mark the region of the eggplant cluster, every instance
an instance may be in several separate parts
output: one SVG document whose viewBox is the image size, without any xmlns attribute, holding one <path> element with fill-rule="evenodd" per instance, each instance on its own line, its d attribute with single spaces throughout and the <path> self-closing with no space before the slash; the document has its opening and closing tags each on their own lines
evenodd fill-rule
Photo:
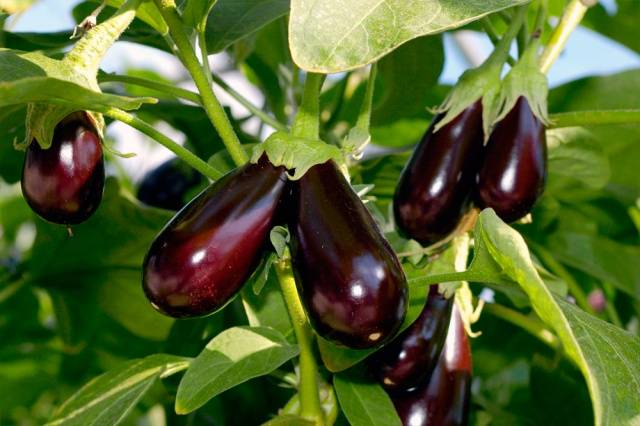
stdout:
<svg viewBox="0 0 640 426">
<path fill-rule="evenodd" d="M 105 173 L 101 138 L 88 114 L 83 111 L 68 116 L 55 127 L 51 146 L 44 150 L 36 141 L 32 141 L 27 148 L 22 174 L 21 185 L 24 197 L 31 209 L 41 217 L 50 222 L 69 226 L 84 222 L 96 211 L 102 198 L 105 180 Z"/>
<path fill-rule="evenodd" d="M 472 200 L 479 208 L 493 208 L 504 221 L 512 222 L 528 214 L 543 191 L 546 178 L 547 155 L 545 127 L 533 113 L 525 97 L 520 97 L 512 109 L 495 127 L 490 136 L 487 144 L 483 147 L 482 108 L 479 101 L 473 104 L 435 133 L 434 128 L 443 115 L 436 116 L 402 172 L 394 197 L 394 215 L 397 228 L 401 234 L 424 245 L 430 245 L 450 234 L 470 207 Z"/>
<path fill-rule="evenodd" d="M 417 320 L 408 328 L 387 345 L 367 360 L 373 374 L 389 394 L 400 418 L 404 426 L 467 425 L 470 401 L 471 367 L 471 350 L 460 315 L 452 300 L 442 297 L 435 285 L 430 287 L 426 304 Z"/>
<path fill-rule="evenodd" d="M 373 218 L 332 161 L 314 166 L 298 181 L 288 181 L 285 167 L 274 167 L 264 154 L 257 163 L 240 167 L 212 185 L 179 211 L 154 240 L 145 259 L 143 269 L 143 288 L 148 298 L 159 311 L 174 317 L 196 317 L 213 313 L 229 302 L 256 268 L 268 244 L 269 233 L 274 224 L 287 223 L 291 234 L 291 260 L 302 302 L 311 323 L 320 336 L 335 343 L 354 348 L 369 348 L 381 345 L 397 332 L 405 316 L 408 296 L 406 278 L 397 257 L 379 230 Z"/>
</svg>

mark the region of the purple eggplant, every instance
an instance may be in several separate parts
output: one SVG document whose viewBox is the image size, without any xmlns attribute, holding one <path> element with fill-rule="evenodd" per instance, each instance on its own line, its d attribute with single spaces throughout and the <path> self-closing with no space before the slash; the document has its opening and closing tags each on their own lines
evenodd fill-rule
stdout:
<svg viewBox="0 0 640 426">
<path fill-rule="evenodd" d="M 154 240 L 145 259 L 143 269 L 143 290 L 156 309 L 173 317 L 194 317 L 208 315 L 221 308 L 232 299 L 256 268 L 263 254 L 286 183 L 286 170 L 282 167 L 274 167 L 264 155 L 258 163 L 246 165 L 235 170 L 213 184 L 194 199 L 171 220 Z"/>
</svg>

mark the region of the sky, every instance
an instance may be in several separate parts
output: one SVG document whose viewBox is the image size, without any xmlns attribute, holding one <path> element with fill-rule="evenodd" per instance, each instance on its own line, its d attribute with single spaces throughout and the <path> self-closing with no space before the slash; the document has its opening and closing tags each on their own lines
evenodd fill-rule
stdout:
<svg viewBox="0 0 640 426">
<path fill-rule="evenodd" d="M 564 51 L 548 73 L 549 82 L 551 87 L 585 76 L 610 74 L 633 68 L 640 68 L 640 55 L 585 28 L 578 28 L 571 36 Z M 148 68 L 156 70 L 170 78 L 180 80 L 185 79 L 185 72 L 180 63 L 171 55 L 154 49 L 119 41 L 109 52 L 101 64 L 104 70 L 110 72 L 123 72 L 129 68 Z M 109 127 L 107 134 L 117 141 L 116 149 L 125 152 L 138 152 L 138 158 L 121 160 L 121 164 L 136 181 L 148 170 L 173 155 L 121 123 L 115 123 Z M 74 24 L 70 11 L 78 1 L 60 0 L 40 0 L 11 27 L 13 31 L 37 31 L 42 32 L 66 30 L 72 28 Z M 471 64 L 457 44 L 460 39 L 470 47 L 476 62 L 488 56 L 493 48 L 487 37 L 474 33 L 466 32 L 455 39 L 448 34 L 445 38 L 445 64 L 440 83 L 454 84 L 460 75 Z M 228 83 L 256 104 L 262 104 L 261 94 L 237 70 L 220 74 Z M 222 92 L 216 91 L 222 103 L 231 106 L 233 113 L 245 114 L 245 109 Z M 210 62 L 213 70 L 226 69 L 227 60 L 224 54 L 210 56 Z M 185 137 L 167 127 L 159 129 L 177 141 L 182 141 Z M 615 10 L 615 0 L 600 0 L 608 10 Z M 192 83 L 186 81 L 183 87 L 193 89 Z M 257 126 L 255 119 L 249 126 Z"/>
</svg>

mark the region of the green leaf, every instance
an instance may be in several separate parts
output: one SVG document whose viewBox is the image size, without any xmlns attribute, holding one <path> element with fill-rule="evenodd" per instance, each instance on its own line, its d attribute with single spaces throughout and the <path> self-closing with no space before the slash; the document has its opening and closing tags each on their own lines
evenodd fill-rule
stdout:
<svg viewBox="0 0 640 426">
<path fill-rule="evenodd" d="M 549 326 L 553 328 L 562 342 L 567 355 L 581 370 L 588 384 L 592 400 L 596 424 L 631 424 L 638 415 L 636 407 L 640 407 L 640 359 L 637 355 L 640 351 L 640 339 L 621 329 L 587 314 L 576 307 L 553 295 L 541 280 L 532 263 L 525 242 L 517 232 L 503 223 L 492 210 L 488 209 L 480 214 L 477 234 L 485 241 L 487 250 L 506 274 L 519 284 L 529 297 L 536 313 Z"/>
<path fill-rule="evenodd" d="M 352 426 L 393 426 L 402 424 L 389 397 L 382 387 L 376 382 L 369 379 L 360 371 L 349 370 L 351 371 L 338 374 L 334 376 L 334 386 L 338 400 L 343 411 Z"/>
<path fill-rule="evenodd" d="M 293 330 L 292 326 L 282 293 L 274 271 L 270 267 L 268 271 L 265 269 L 266 277 L 266 281 L 259 295 L 251 288 L 245 286 L 242 291 L 242 300 L 246 315 L 250 326 L 255 327 L 269 327 L 275 329 L 288 339 L 293 338 Z"/>
<path fill-rule="evenodd" d="M 95 425 L 114 426 L 120 423 L 132 409 L 156 380 L 174 374 L 187 368 L 189 361 L 185 358 L 168 355 L 158 354 L 141 359 L 127 362 L 117 369 L 108 372 L 96 378 L 84 386 L 62 405 L 54 414 L 48 425 L 52 426 L 59 425 L 70 426 L 74 425 L 83 426 Z"/>
<path fill-rule="evenodd" d="M 442 37 L 438 36 L 416 38 L 401 46 L 380 60 L 378 64 L 378 78 L 381 83 L 376 86 L 377 95 L 379 99 L 374 106 L 372 121 L 372 127 L 382 127 L 401 118 L 426 118 L 426 108 L 433 105 L 427 105 L 431 89 L 436 85 L 444 64 L 444 54 Z M 393 139 L 381 140 L 380 145 L 387 146 L 399 146 Z"/>
<path fill-rule="evenodd" d="M 460 26 L 489 14 L 524 2 L 520 0 L 490 0 L 479 2 L 461 2 L 454 0 L 436 0 L 428 2 L 409 2 L 401 0 L 392 0 L 384 2 L 376 0 L 364 0 L 349 2 L 338 0 L 327 0 L 320 2 L 312 0 L 292 0 L 289 29 L 291 50 L 295 62 L 303 69 L 314 72 L 331 73 L 352 69 L 373 62 L 407 41 L 420 36 L 442 32 Z"/>
<path fill-rule="evenodd" d="M 299 416 L 290 414 L 284 414 L 276 417 L 263 424 L 262 426 L 314 426 L 314 422 L 303 418 Z"/>
<path fill-rule="evenodd" d="M 218 0 L 187 0 L 184 8 L 182 14 L 184 24 L 195 29 L 199 32 L 206 30 L 206 24 L 209 14 Z"/>
<path fill-rule="evenodd" d="M 270 241 L 275 250 L 278 257 L 282 259 L 285 255 L 285 251 L 290 240 L 290 235 L 288 229 L 282 226 L 275 226 L 270 232 Z"/>
<path fill-rule="evenodd" d="M 219 394 L 247 380 L 267 374 L 298 354 L 298 348 L 289 344 L 281 334 L 275 330 L 261 327 L 234 327 L 224 331 L 210 341 L 206 348 L 193 362 L 180 383 L 176 398 L 175 409 L 178 414 L 186 414 L 197 409 Z"/>
<path fill-rule="evenodd" d="M 25 125 L 26 107 L 23 105 L 12 105 L 14 106 L 2 107 L 0 109 L 0 139 L 0 177 L 8 183 L 14 183 L 20 180 L 24 155 L 24 153 L 14 148 L 14 142 L 20 142 L 25 134 Z"/>
<path fill-rule="evenodd" d="M 206 27 L 206 37 L 209 53 L 215 53 L 223 50 L 235 42 L 253 33 L 267 24 L 286 14 L 289 9 L 289 0 L 218 0 L 211 12 Z"/>
<path fill-rule="evenodd" d="M 557 232 L 550 236 L 546 245 L 558 260 L 577 269 L 581 270 L 604 282 L 612 284 L 618 289 L 640 301 L 640 256 L 640 247 L 622 244 L 601 236 L 589 235 L 567 232 Z"/>
<path fill-rule="evenodd" d="M 564 128 L 547 131 L 547 140 L 549 148 L 548 161 L 549 177 L 546 192 L 562 197 L 564 191 L 570 191 L 578 185 L 583 185 L 593 189 L 601 189 L 608 183 L 611 173 L 609 161 L 604 152 L 597 146 L 592 146 L 598 143 L 594 136 L 583 128 Z"/>
</svg>

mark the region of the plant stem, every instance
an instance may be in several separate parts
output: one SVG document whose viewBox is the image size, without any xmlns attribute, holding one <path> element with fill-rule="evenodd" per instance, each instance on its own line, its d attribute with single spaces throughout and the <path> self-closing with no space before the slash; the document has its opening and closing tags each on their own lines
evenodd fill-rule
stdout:
<svg viewBox="0 0 640 426">
<path fill-rule="evenodd" d="M 487 312 L 496 317 L 513 324 L 521 328 L 552 348 L 558 350 L 561 346 L 560 341 L 556 335 L 546 328 L 542 322 L 515 310 L 511 309 L 499 304 L 493 303 L 488 303 L 484 305 L 483 311 Z"/>
<path fill-rule="evenodd" d="M 171 96 L 177 98 L 186 100 L 202 106 L 202 101 L 200 96 L 198 93 L 177 87 L 173 85 L 158 81 L 138 77 L 122 75 L 110 74 L 99 74 L 98 78 L 100 82 L 116 82 L 134 85 L 151 89 Z"/>
<path fill-rule="evenodd" d="M 490 19 L 486 17 L 482 19 L 482 24 L 484 28 L 486 34 L 494 46 L 498 44 L 500 40 L 500 38 L 498 34 L 490 20 Z M 516 64 L 516 61 L 510 54 L 507 58 L 507 62 L 512 66 Z"/>
<path fill-rule="evenodd" d="M 168 26 L 170 35 L 180 54 L 180 58 L 192 77 L 201 96 L 204 109 L 213 125 L 218 132 L 233 161 L 239 166 L 248 161 L 248 157 L 241 144 L 224 110 L 213 92 L 207 76 L 201 67 L 192 45 L 183 29 L 183 24 L 176 7 L 174 0 L 154 0 Z"/>
<path fill-rule="evenodd" d="M 276 119 L 266 113 L 260 108 L 252 103 L 242 95 L 230 86 L 222 79 L 216 75 L 212 75 L 213 82 L 220 87 L 242 105 L 250 112 L 261 120 L 261 121 L 279 131 L 288 131 L 287 126 L 281 123 Z"/>
<path fill-rule="evenodd" d="M 563 49 L 570 35 L 580 22 L 588 9 L 598 2 L 595 0 L 572 0 L 567 6 L 562 16 L 540 58 L 540 68 L 543 73 L 547 73 Z"/>
<path fill-rule="evenodd" d="M 375 86 L 375 81 L 377 74 L 377 62 L 371 65 L 365 94 L 356 124 L 356 126 L 368 132 L 370 127 L 371 114 L 372 110 L 373 98 Z"/>
<path fill-rule="evenodd" d="M 573 277 L 560 262 L 559 262 L 544 248 L 537 244 L 529 244 L 534 248 L 537 255 L 544 264 L 555 274 L 567 284 L 569 292 L 576 300 L 577 305 L 587 312 L 593 315 L 597 315 L 588 302 L 588 298 L 584 291 Z"/>
<path fill-rule="evenodd" d="M 212 73 L 209 65 L 208 56 L 208 51 L 206 43 L 206 35 L 204 30 L 198 33 L 198 43 L 200 50 L 202 63 L 202 67 L 203 71 L 207 77 L 210 86 L 212 82 Z"/>
<path fill-rule="evenodd" d="M 305 418 L 311 419 L 318 425 L 324 424 L 324 415 L 320 400 L 317 374 L 317 365 L 312 347 L 313 335 L 305 313 L 299 298 L 294 277 L 291 268 L 290 260 L 283 259 L 276 263 L 276 272 L 281 289 L 300 349 L 299 363 L 300 373 L 299 395 L 300 401 L 300 415 Z"/>
<path fill-rule="evenodd" d="M 548 115 L 550 123 L 547 127 L 547 129 L 580 126 L 620 124 L 631 124 L 640 123 L 640 109 L 626 109 L 622 110 L 579 111 L 553 114 Z"/>
<path fill-rule="evenodd" d="M 216 169 L 198 157 L 187 149 L 180 145 L 163 134 L 144 121 L 124 111 L 114 108 L 110 108 L 99 112 L 114 119 L 122 122 L 136 129 L 150 137 L 173 152 L 185 162 L 204 175 L 214 181 L 222 177 L 224 173 Z"/>
<path fill-rule="evenodd" d="M 144 87 L 164 93 L 177 98 L 186 100 L 202 106 L 202 98 L 198 93 L 169 84 L 139 77 L 103 73 L 98 76 L 100 82 L 117 82 Z M 215 75 L 211 75 L 213 82 L 235 99 L 249 111 L 263 122 L 273 127 L 278 130 L 284 131 L 288 130 L 286 126 L 267 114 L 261 109 L 254 105 L 241 94 L 231 87 L 219 77 Z"/>
<path fill-rule="evenodd" d="M 293 123 L 291 132 L 293 135 L 309 139 L 319 139 L 319 130 L 320 126 L 319 111 L 319 98 L 320 90 L 325 78 L 324 74 L 307 73 L 302 101 L 300 105 Z"/>
<path fill-rule="evenodd" d="M 509 55 L 509 51 L 512 41 L 517 35 L 526 15 L 527 6 L 518 6 L 516 12 L 514 15 L 508 28 L 494 49 L 490 56 L 482 66 L 502 66 Z"/>
</svg>

